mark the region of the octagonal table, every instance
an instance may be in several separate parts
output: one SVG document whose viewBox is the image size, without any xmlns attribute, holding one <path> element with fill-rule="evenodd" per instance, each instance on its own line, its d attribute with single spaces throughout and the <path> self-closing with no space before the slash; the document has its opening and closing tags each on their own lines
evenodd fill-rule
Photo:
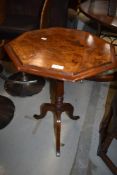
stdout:
<svg viewBox="0 0 117 175">
<path fill-rule="evenodd" d="M 117 64 L 114 51 L 114 47 L 105 41 L 89 33 L 82 31 L 72 29 L 58 28 L 48 28 L 50 29 L 34 30 L 36 31 L 27 32 L 15 39 L 8 43 L 5 47 L 5 49 L 18 70 L 21 71 L 41 76 L 48 77 L 52 79 L 51 84 L 51 103 L 45 103 L 41 105 L 41 111 L 40 115 L 34 115 L 34 118 L 39 119 L 45 117 L 48 111 L 54 112 L 54 124 L 56 140 L 56 155 L 60 157 L 60 142 L 61 120 L 61 113 L 66 112 L 69 117 L 74 120 L 78 119 L 80 117 L 72 115 L 74 110 L 73 106 L 69 103 L 63 102 L 64 90 L 64 82 L 65 80 L 74 82 L 83 79 L 96 75 L 99 73 L 115 68 Z"/>
</svg>

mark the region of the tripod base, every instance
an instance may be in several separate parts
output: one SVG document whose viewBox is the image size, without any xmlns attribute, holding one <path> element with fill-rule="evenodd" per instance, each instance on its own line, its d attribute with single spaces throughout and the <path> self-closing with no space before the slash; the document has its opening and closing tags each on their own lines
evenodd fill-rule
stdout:
<svg viewBox="0 0 117 175">
<path fill-rule="evenodd" d="M 49 103 L 45 103 L 41 105 L 41 110 L 40 115 L 34 115 L 34 118 L 37 119 L 41 119 L 45 117 L 48 111 L 49 111 L 53 112 L 54 116 L 54 127 L 56 142 L 56 156 L 60 157 L 60 141 L 61 125 L 61 116 L 62 112 L 66 112 L 69 118 L 73 119 L 74 120 L 80 119 L 79 118 L 79 116 L 74 116 L 73 113 L 74 109 L 72 105 L 69 103 L 63 103 L 64 87 L 64 82 L 62 81 L 57 80 L 53 80 L 53 82 L 51 84 L 51 101 L 53 102 Z"/>
</svg>

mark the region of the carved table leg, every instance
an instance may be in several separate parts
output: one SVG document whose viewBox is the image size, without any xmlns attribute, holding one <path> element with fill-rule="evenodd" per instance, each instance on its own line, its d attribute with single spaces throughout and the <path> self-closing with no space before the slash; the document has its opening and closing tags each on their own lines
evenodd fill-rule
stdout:
<svg viewBox="0 0 117 175">
<path fill-rule="evenodd" d="M 34 115 L 35 120 L 36 119 L 40 119 L 44 117 L 45 117 L 47 112 L 50 111 L 54 113 L 54 128 L 56 140 L 56 156 L 60 156 L 60 141 L 61 125 L 61 114 L 62 112 L 66 112 L 71 119 L 76 120 L 80 117 L 78 116 L 73 116 L 73 112 L 74 110 L 73 106 L 69 103 L 63 103 L 64 89 L 64 81 L 58 80 L 52 80 L 50 86 L 51 84 L 50 88 L 52 89 L 50 89 L 51 95 L 50 93 L 51 97 L 51 103 L 45 103 L 41 105 L 41 111 L 40 115 Z"/>
<path fill-rule="evenodd" d="M 55 110 L 55 105 L 50 103 L 45 103 L 41 105 L 40 111 L 40 115 L 35 114 L 33 117 L 36 119 L 40 119 L 45 117 L 47 112 L 49 111 L 54 112 Z"/>
<path fill-rule="evenodd" d="M 60 140 L 61 126 L 61 112 L 57 111 L 54 116 L 54 127 L 56 142 L 56 156 L 59 157 L 60 155 Z"/>
</svg>

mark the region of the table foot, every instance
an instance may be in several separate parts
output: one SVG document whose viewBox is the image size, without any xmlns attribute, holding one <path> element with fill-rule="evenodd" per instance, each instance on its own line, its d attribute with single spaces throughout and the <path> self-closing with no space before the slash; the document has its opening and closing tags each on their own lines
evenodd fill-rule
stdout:
<svg viewBox="0 0 117 175">
<path fill-rule="evenodd" d="M 75 116 L 73 115 L 74 109 L 74 107 L 69 103 L 65 103 L 63 104 L 63 108 L 64 110 L 62 111 L 65 111 L 69 117 L 70 118 L 73 120 L 76 120 L 80 118 L 79 116 Z"/>
<path fill-rule="evenodd" d="M 35 114 L 33 117 L 36 119 L 41 119 L 45 117 L 48 111 L 54 112 L 55 110 L 55 105 L 50 103 L 45 103 L 41 105 L 40 110 L 40 115 Z"/>
</svg>

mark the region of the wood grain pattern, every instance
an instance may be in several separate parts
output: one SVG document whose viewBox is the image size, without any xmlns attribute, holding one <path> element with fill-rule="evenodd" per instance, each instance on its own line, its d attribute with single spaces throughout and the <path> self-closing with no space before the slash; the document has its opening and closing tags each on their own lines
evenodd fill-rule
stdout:
<svg viewBox="0 0 117 175">
<path fill-rule="evenodd" d="M 105 71 L 113 68 L 117 66 L 114 50 L 113 46 L 112 46 L 107 42 L 87 32 L 72 29 L 56 28 L 48 28 L 50 29 L 37 30 L 25 33 L 19 37 L 12 41 L 7 44 L 5 48 L 7 52 L 19 71 L 23 71 L 46 77 L 49 77 L 57 79 L 74 81 L 89 77 Z"/>
</svg>

